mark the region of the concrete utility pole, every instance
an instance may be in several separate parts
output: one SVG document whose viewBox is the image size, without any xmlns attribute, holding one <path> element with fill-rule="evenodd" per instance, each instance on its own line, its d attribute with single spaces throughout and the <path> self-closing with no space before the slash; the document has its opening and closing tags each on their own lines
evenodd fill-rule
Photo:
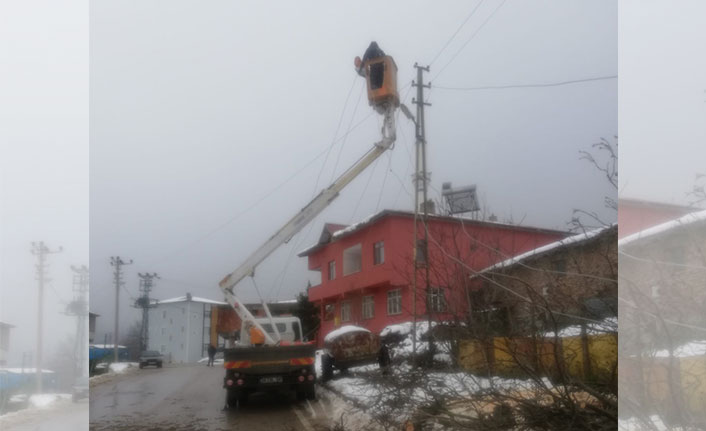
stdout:
<svg viewBox="0 0 706 431">
<path fill-rule="evenodd" d="M 124 283 L 122 280 L 122 266 L 132 264 L 132 259 L 128 262 L 123 261 L 119 256 L 112 256 L 110 264 L 115 268 L 113 273 L 114 277 L 115 293 L 115 319 L 113 343 L 114 347 L 114 362 L 118 362 L 119 358 L 119 351 L 118 347 L 119 333 L 118 329 L 119 325 L 119 294 L 120 288 Z"/>
<path fill-rule="evenodd" d="M 417 327 L 417 281 L 419 268 L 424 267 L 427 301 L 426 299 L 429 328 L 431 330 L 431 315 L 429 311 L 429 290 L 428 249 L 428 236 L 427 223 L 428 213 L 427 188 L 429 177 L 426 167 L 426 149 L 425 126 L 424 107 L 432 105 L 424 101 L 424 88 L 430 88 L 430 84 L 424 84 L 423 73 L 430 70 L 428 66 L 424 67 L 415 63 L 414 67 L 417 69 L 417 82 L 413 81 L 412 86 L 417 88 L 417 96 L 411 101 L 418 106 L 415 123 L 416 151 L 416 168 L 414 178 L 415 193 L 414 248 L 413 305 L 413 351 L 416 355 Z M 423 209 L 422 218 L 424 229 L 424 238 L 421 242 L 418 237 L 418 222 L 420 214 L 420 205 Z"/>
<path fill-rule="evenodd" d="M 71 269 L 73 272 L 73 283 L 74 299 L 67 307 L 67 314 L 72 315 L 77 317 L 77 327 L 74 351 L 78 362 L 77 365 L 78 376 L 83 377 L 87 364 L 85 356 L 87 343 L 86 332 L 86 320 L 88 316 L 88 304 L 87 297 L 89 286 L 89 271 L 86 266 L 76 267 L 72 265 Z"/>
<path fill-rule="evenodd" d="M 44 313 L 43 308 L 44 284 L 50 280 L 45 273 L 47 265 L 46 260 L 46 255 L 59 253 L 63 250 L 61 246 L 56 250 L 52 251 L 45 245 L 43 241 L 30 243 L 32 246 L 31 253 L 36 256 L 38 261 L 36 265 L 36 278 L 38 282 L 38 314 L 37 339 L 35 359 L 36 387 L 37 394 L 42 392 L 42 358 L 43 336 L 43 317 Z"/>
<path fill-rule="evenodd" d="M 140 338 L 141 344 L 141 350 L 144 351 L 148 350 L 148 341 L 149 333 L 148 335 L 149 321 L 149 308 L 155 307 L 151 304 L 149 295 L 152 289 L 154 279 L 159 279 L 159 276 L 155 273 L 144 273 L 146 274 L 138 273 L 138 277 L 140 278 L 140 291 L 142 292 L 142 296 L 135 301 L 135 308 L 142 308 L 142 315 L 141 334 Z"/>
</svg>

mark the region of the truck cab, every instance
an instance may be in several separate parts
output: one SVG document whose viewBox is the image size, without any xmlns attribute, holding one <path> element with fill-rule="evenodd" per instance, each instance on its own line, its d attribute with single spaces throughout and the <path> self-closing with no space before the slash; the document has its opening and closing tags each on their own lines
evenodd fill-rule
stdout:
<svg viewBox="0 0 706 431">
<path fill-rule="evenodd" d="M 273 317 L 271 322 L 269 318 L 258 318 L 254 320 L 274 339 L 277 339 L 275 331 L 272 325 L 274 323 L 275 326 L 280 335 L 282 342 L 288 343 L 304 341 L 302 335 L 302 331 L 299 318 L 291 316 L 285 317 Z M 247 346 L 251 345 L 250 334 L 248 330 L 243 326 L 240 331 L 239 343 L 238 344 L 242 346 Z"/>
</svg>

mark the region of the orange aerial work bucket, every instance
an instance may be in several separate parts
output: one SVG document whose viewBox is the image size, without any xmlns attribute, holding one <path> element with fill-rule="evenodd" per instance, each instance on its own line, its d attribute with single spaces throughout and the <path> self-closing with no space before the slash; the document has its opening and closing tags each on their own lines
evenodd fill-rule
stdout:
<svg viewBox="0 0 706 431">
<path fill-rule="evenodd" d="M 391 56 L 382 56 L 368 60 L 364 65 L 365 75 L 367 83 L 367 92 L 370 105 L 377 107 L 383 107 L 384 105 L 391 104 L 396 107 L 399 106 L 399 96 L 397 88 L 397 66 Z"/>
</svg>

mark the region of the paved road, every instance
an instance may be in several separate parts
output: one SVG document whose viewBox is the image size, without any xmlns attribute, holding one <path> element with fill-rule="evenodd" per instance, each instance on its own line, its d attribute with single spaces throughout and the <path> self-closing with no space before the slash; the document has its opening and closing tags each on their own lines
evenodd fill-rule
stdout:
<svg viewBox="0 0 706 431">
<path fill-rule="evenodd" d="M 0 417 L 0 430 L 5 431 L 79 431 L 88 430 L 89 406 L 88 400 L 85 399 L 75 403 L 69 401 L 57 403 L 50 408 L 43 409 L 35 408 L 31 408 L 11 413 Z"/>
<path fill-rule="evenodd" d="M 90 387 L 90 430 L 153 430 L 157 431 L 206 430 L 291 431 L 314 431 L 331 423 L 326 412 L 331 410 L 321 398 L 315 402 L 297 402 L 292 394 L 254 394 L 248 404 L 235 411 L 223 411 L 225 392 L 222 388 L 223 368 L 200 365 L 188 365 L 151 369 L 136 370 Z"/>
</svg>

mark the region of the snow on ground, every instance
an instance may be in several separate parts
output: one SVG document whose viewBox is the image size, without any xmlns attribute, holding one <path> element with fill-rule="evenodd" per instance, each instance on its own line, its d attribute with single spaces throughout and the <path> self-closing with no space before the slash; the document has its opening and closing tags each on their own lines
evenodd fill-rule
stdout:
<svg viewBox="0 0 706 431">
<path fill-rule="evenodd" d="M 604 334 L 611 332 L 617 332 L 618 328 L 618 319 L 613 317 L 607 318 L 598 323 L 590 323 L 586 325 L 586 331 L 588 335 Z M 566 337 L 581 336 L 581 325 L 573 325 L 559 330 L 558 337 Z M 556 336 L 554 331 L 549 331 L 542 334 L 546 338 L 553 338 Z"/>
<path fill-rule="evenodd" d="M 221 365 L 224 363 L 224 359 L 222 358 L 215 358 L 214 361 L 214 365 Z M 209 359 L 208 357 L 201 358 L 203 359 L 198 360 L 198 363 L 207 364 Z"/>
<path fill-rule="evenodd" d="M 109 366 L 110 371 L 117 374 L 123 373 L 129 368 L 139 367 L 139 364 L 135 362 L 119 362 L 115 363 L 111 363 Z"/>
<path fill-rule="evenodd" d="M 702 356 L 706 355 L 706 340 L 702 340 L 700 341 L 693 341 L 680 346 L 675 348 L 673 352 L 673 356 L 678 358 L 698 356 Z M 663 349 L 655 353 L 655 357 L 665 358 L 670 357 L 670 353 L 668 349 Z"/>
<path fill-rule="evenodd" d="M 71 400 L 72 396 L 71 394 L 34 394 L 29 397 L 29 404 L 34 407 L 39 408 L 45 408 L 49 407 L 58 402 L 62 400 Z"/>
<path fill-rule="evenodd" d="M 357 332 L 361 331 L 370 333 L 368 329 L 357 326 L 351 325 L 345 325 L 327 334 L 324 339 L 324 342 L 327 343 L 340 336 L 352 332 Z"/>
</svg>

